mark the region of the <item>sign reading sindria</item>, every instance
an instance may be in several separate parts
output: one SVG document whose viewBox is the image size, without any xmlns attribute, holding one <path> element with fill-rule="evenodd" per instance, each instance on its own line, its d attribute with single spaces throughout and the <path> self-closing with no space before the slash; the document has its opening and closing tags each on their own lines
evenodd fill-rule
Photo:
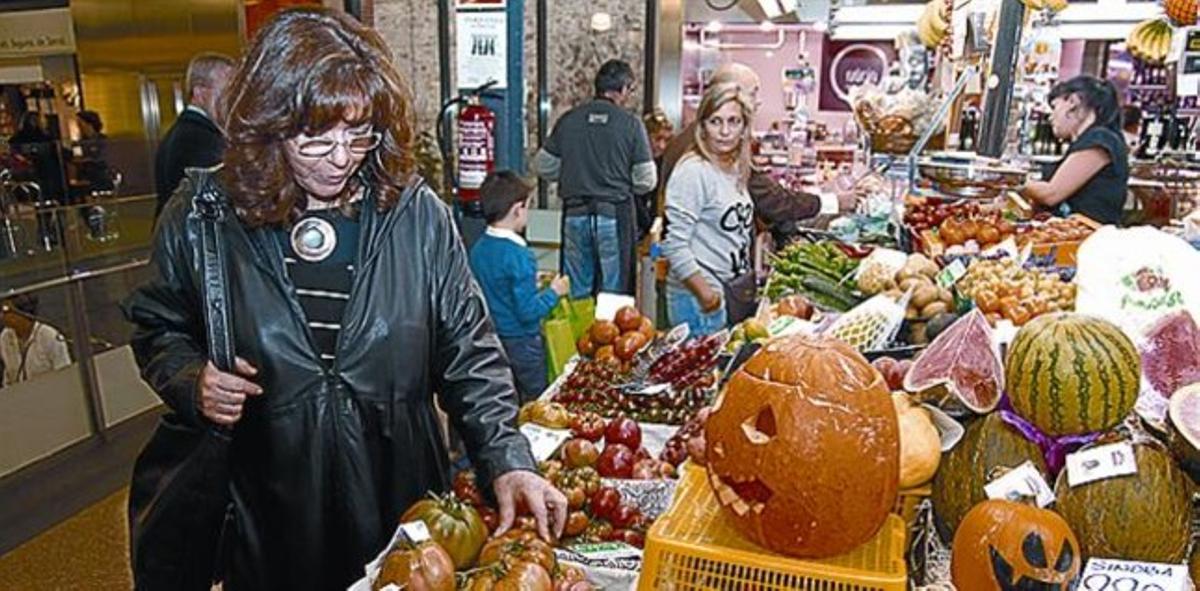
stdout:
<svg viewBox="0 0 1200 591">
<path fill-rule="evenodd" d="M 76 48 L 73 22 L 68 8 L 11 12 L 0 13 L 0 58 L 70 54 L 75 52 Z"/>
</svg>

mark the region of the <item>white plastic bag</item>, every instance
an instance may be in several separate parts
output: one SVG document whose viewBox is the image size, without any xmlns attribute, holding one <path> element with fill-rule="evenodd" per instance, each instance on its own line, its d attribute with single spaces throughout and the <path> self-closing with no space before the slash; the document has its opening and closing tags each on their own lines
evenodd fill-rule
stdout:
<svg viewBox="0 0 1200 591">
<path fill-rule="evenodd" d="M 1104 318 L 1122 328 L 1136 343 L 1154 322 L 1168 313 L 1183 309 L 1200 319 L 1200 252 L 1181 239 L 1150 227 L 1121 229 L 1105 225 L 1084 241 L 1078 249 L 1076 283 L 1078 287 L 1075 311 Z"/>
</svg>

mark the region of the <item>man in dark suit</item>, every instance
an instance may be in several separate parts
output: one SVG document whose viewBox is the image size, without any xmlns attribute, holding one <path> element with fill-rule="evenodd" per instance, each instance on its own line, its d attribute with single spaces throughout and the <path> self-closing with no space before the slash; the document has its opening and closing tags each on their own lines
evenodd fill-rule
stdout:
<svg viewBox="0 0 1200 591">
<path fill-rule="evenodd" d="M 189 103 L 164 137 L 157 150 L 155 164 L 157 202 L 156 217 L 161 211 L 183 177 L 186 167 L 212 167 L 221 161 L 225 145 L 223 133 L 213 120 L 234 68 L 234 61 L 226 56 L 214 53 L 203 53 L 194 57 L 189 64 L 186 75 L 185 88 Z"/>
</svg>

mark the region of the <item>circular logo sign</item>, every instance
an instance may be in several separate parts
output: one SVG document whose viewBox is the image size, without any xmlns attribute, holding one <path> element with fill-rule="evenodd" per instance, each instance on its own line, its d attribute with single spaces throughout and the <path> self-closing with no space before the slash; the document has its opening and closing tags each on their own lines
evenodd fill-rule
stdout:
<svg viewBox="0 0 1200 591">
<path fill-rule="evenodd" d="M 849 89 L 864 84 L 877 84 L 882 81 L 887 72 L 888 60 L 886 53 L 878 47 L 866 44 L 853 44 L 843 48 L 835 55 L 830 64 L 832 80 L 832 88 L 836 96 L 844 102 L 849 103 Z"/>
</svg>

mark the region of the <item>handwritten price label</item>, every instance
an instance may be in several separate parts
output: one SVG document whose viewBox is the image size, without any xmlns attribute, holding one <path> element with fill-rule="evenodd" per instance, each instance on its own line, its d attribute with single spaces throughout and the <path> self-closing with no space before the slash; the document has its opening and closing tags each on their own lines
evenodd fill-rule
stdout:
<svg viewBox="0 0 1200 591">
<path fill-rule="evenodd" d="M 1055 495 L 1041 474 L 1032 463 L 1028 461 L 1003 475 L 985 486 L 985 493 L 989 499 L 1004 500 L 1019 500 L 1024 497 L 1035 497 L 1038 506 L 1043 508 L 1055 503 Z"/>
<path fill-rule="evenodd" d="M 531 451 L 536 461 L 540 463 L 550 458 L 559 447 L 571 437 L 571 432 L 567 430 L 549 429 L 533 423 L 526 423 L 520 426 L 520 431 L 530 443 Z"/>
<path fill-rule="evenodd" d="M 1132 445 L 1126 442 L 1101 446 L 1070 454 L 1066 458 L 1068 485 L 1074 487 L 1100 480 L 1138 473 L 1136 458 Z"/>
<path fill-rule="evenodd" d="M 1086 591 L 1187 591 L 1189 587 L 1189 577 L 1185 566 L 1165 564 L 1093 558 L 1089 560 L 1080 581 L 1079 589 Z"/>
<path fill-rule="evenodd" d="M 399 528 L 402 536 L 409 542 L 413 544 L 418 544 L 427 541 L 431 539 L 431 535 L 426 524 L 422 521 L 414 521 L 401 524 Z"/>
</svg>

